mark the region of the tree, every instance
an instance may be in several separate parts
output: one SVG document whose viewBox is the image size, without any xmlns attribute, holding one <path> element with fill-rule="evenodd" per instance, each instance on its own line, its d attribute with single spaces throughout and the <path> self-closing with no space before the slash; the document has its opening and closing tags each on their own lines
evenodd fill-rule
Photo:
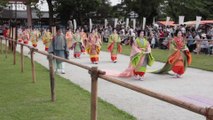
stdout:
<svg viewBox="0 0 213 120">
<path fill-rule="evenodd" d="M 211 0 L 202 0 L 202 1 L 204 4 L 204 8 L 205 10 L 201 13 L 201 17 L 202 15 L 204 19 L 213 19 L 213 1 Z"/>
<path fill-rule="evenodd" d="M 213 18 L 213 14 L 212 16 L 213 10 L 213 1 L 211 0 L 178 0 L 166 0 L 162 5 L 162 10 L 167 16 L 171 16 L 176 22 L 178 21 L 178 17 L 181 15 L 186 16 L 185 19 L 186 20 L 194 20 L 196 16 L 202 16 L 203 19 L 212 18 Z"/>
<path fill-rule="evenodd" d="M 50 27 L 54 25 L 54 21 L 53 16 L 54 14 L 53 7 L 54 9 L 53 4 L 55 1 L 56 0 L 46 0 L 48 5 L 49 11 L 49 27 L 52 28 Z"/>
<path fill-rule="evenodd" d="M 76 19 L 79 25 L 87 24 L 89 18 L 102 18 L 107 17 L 109 16 L 111 7 L 110 8 L 109 1 L 107 0 L 59 0 L 61 1 L 57 1 L 56 5 L 55 3 L 56 9 L 56 13 L 58 13 L 58 17 L 60 18 L 62 23 L 65 24 L 66 24 L 68 20 L 72 19 Z"/>
<path fill-rule="evenodd" d="M 0 13 L 2 11 L 5 6 L 6 8 L 6 6 L 8 2 L 7 0 L 1 0 L 0 3 Z"/>
<path fill-rule="evenodd" d="M 140 23 L 142 23 L 143 16 L 144 17 L 148 18 L 147 19 L 147 23 L 152 23 L 153 17 L 155 17 L 159 15 L 159 9 L 160 3 L 163 1 L 161 0 L 124 0 L 123 3 L 124 4 L 127 6 L 126 9 L 126 11 L 130 12 L 132 11 L 136 12 L 139 16 Z"/>
</svg>

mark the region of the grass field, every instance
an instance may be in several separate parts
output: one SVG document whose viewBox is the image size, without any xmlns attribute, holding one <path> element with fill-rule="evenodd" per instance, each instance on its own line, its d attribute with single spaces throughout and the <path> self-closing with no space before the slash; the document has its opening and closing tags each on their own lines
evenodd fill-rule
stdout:
<svg viewBox="0 0 213 120">
<path fill-rule="evenodd" d="M 191 63 L 190 67 L 206 70 L 209 71 L 213 71 L 213 56 L 206 55 L 202 54 L 197 55 L 192 53 L 192 65 Z M 168 50 L 156 49 L 152 49 L 153 56 L 154 56 L 156 61 L 162 62 L 166 62 L 169 52 Z M 123 46 L 123 49 L 122 54 L 127 55 L 129 56 L 131 48 L 129 47 L 131 46 Z M 105 51 L 107 51 L 107 43 L 104 43 L 102 46 L 102 50 Z"/>
<path fill-rule="evenodd" d="M 54 103 L 50 101 L 50 95 L 49 74 L 48 70 L 39 64 L 35 64 L 36 68 L 36 72 L 37 82 L 32 84 L 31 71 L 30 60 L 25 56 L 25 64 L 24 73 L 20 73 L 20 65 L 18 61 L 20 61 L 19 53 L 17 56 L 17 65 L 13 65 L 13 58 L 11 54 L 6 58 L 0 54 L 0 120 L 90 120 L 90 93 L 75 85 L 68 80 L 56 75 L 56 102 Z M 98 106 L 98 120 L 135 120 L 134 117 L 116 108 L 112 105 L 105 102 L 99 99 Z"/>
</svg>

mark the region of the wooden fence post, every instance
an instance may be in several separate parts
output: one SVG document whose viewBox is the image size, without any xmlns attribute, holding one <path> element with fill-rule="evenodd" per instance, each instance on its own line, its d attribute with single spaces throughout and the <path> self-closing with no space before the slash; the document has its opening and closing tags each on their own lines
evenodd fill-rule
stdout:
<svg viewBox="0 0 213 120">
<path fill-rule="evenodd" d="M 213 106 L 210 107 L 206 109 L 207 113 L 206 116 L 206 120 L 213 120 Z"/>
<path fill-rule="evenodd" d="M 53 54 L 51 54 L 48 56 L 49 64 L 49 69 L 50 81 L 51 95 L 51 100 L 53 103 L 56 99 L 55 94 L 55 80 L 54 73 L 53 60 Z"/>
<path fill-rule="evenodd" d="M 98 81 L 98 73 L 99 75 L 97 67 L 92 67 L 89 71 L 89 72 L 91 75 L 91 81 L 92 79 L 91 84 L 91 120 L 97 120 L 97 95 Z"/>
<path fill-rule="evenodd" d="M 1 37 L 0 39 L 1 43 L 1 54 L 3 54 L 3 42 L 1 41 L 3 41 Z"/>
<path fill-rule="evenodd" d="M 7 58 L 7 54 L 8 50 L 7 45 L 8 44 L 7 41 L 8 43 L 7 38 L 5 38 L 5 58 Z"/>
<path fill-rule="evenodd" d="M 33 81 L 31 82 L 35 83 L 36 81 L 35 69 L 34 58 L 34 48 L 30 48 L 31 60 L 32 74 L 32 79 Z"/>
<path fill-rule="evenodd" d="M 13 45 L 13 55 L 14 59 L 13 60 L 13 64 L 16 65 L 16 42 L 14 40 Z"/>
<path fill-rule="evenodd" d="M 1 52 L 0 59 L 2 55 L 3 57 L 2 50 L 2 38 L 0 38 L 1 48 Z"/>
<path fill-rule="evenodd" d="M 21 71 L 23 74 L 24 70 L 24 61 L 23 48 L 23 44 L 20 44 L 21 46 L 20 50 L 21 48 Z"/>
</svg>

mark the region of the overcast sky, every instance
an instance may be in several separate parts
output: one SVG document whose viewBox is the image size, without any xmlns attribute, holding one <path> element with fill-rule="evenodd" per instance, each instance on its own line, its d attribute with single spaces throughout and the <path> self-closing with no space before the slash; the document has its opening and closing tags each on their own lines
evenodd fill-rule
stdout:
<svg viewBox="0 0 213 120">
<path fill-rule="evenodd" d="M 47 3 L 44 3 L 43 6 L 42 4 L 40 9 L 43 11 L 48 11 Z M 112 7 L 113 6 L 121 2 L 121 0 L 110 0 L 110 2 L 112 3 Z"/>
<path fill-rule="evenodd" d="M 109 0 L 111 1 L 113 6 L 121 2 L 121 0 Z"/>
</svg>

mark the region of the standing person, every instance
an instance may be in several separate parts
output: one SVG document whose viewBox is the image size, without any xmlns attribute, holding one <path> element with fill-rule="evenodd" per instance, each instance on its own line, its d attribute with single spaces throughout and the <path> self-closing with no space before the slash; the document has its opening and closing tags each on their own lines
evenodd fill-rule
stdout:
<svg viewBox="0 0 213 120">
<path fill-rule="evenodd" d="M 9 27 L 5 27 L 4 32 L 3 30 L 3 35 L 5 38 L 9 37 L 10 31 L 8 28 Z"/>
<path fill-rule="evenodd" d="M 162 44 L 165 38 L 165 34 L 163 30 L 161 29 L 160 28 L 159 35 L 159 45 L 158 45 L 161 50 L 163 47 L 163 45 Z"/>
<path fill-rule="evenodd" d="M 133 72 L 134 74 L 134 78 L 138 80 L 143 80 L 144 74 L 145 74 L 147 65 L 151 66 L 153 64 L 154 60 L 154 59 L 151 53 L 151 48 L 149 43 L 145 37 L 144 36 L 144 31 L 140 31 L 139 30 L 138 35 L 140 37 L 136 38 L 135 43 L 133 46 L 134 47 L 135 55 L 134 53 L 131 57 L 131 63 L 134 68 Z"/>
<path fill-rule="evenodd" d="M 50 31 L 49 30 L 49 29 L 45 30 L 44 30 L 42 38 L 43 43 L 45 46 L 45 51 L 48 51 L 48 49 L 52 39 L 52 35 Z"/>
<path fill-rule="evenodd" d="M 73 44 L 71 48 L 72 49 L 74 49 L 74 57 L 76 58 L 80 58 L 81 53 L 83 48 L 82 43 L 82 39 L 80 34 L 79 29 L 77 29 L 75 34 L 73 36 Z"/>
<path fill-rule="evenodd" d="M 24 44 L 28 44 L 29 43 L 29 39 L 30 37 L 29 33 L 27 29 L 24 29 L 23 31 L 22 38 L 23 42 L 24 40 Z"/>
<path fill-rule="evenodd" d="M 103 35 L 103 42 L 106 42 L 107 44 L 108 40 L 110 34 L 108 28 L 105 28 L 103 32 L 104 32 Z"/>
<path fill-rule="evenodd" d="M 22 33 L 23 33 L 21 28 L 19 28 L 18 31 L 18 41 L 20 44 L 23 40 L 22 39 Z"/>
<path fill-rule="evenodd" d="M 120 53 L 121 53 L 122 49 L 122 47 L 120 43 L 121 41 L 120 37 L 117 33 L 117 30 L 115 29 L 113 29 L 113 33 L 110 35 L 109 39 L 108 50 L 111 54 L 111 58 L 112 62 L 116 63 L 117 61 L 117 54 Z"/>
<path fill-rule="evenodd" d="M 149 40 L 150 38 L 151 48 L 155 48 L 156 44 L 156 39 L 152 30 L 150 33 L 150 37 Z"/>
<path fill-rule="evenodd" d="M 185 71 L 187 66 L 191 64 L 191 55 L 185 43 L 184 42 L 182 34 L 183 33 L 179 30 L 177 30 L 175 36 L 172 40 L 169 47 L 171 52 L 167 61 L 163 68 L 156 72 L 155 73 L 163 74 L 164 73 L 168 73 L 168 71 L 172 70 L 176 75 L 177 78 L 180 78 L 182 74 L 183 75 Z"/>
<path fill-rule="evenodd" d="M 93 32 L 89 34 L 88 40 L 88 44 L 86 48 L 87 53 L 90 55 L 90 59 L 93 64 L 98 64 L 99 59 L 99 55 L 101 46 L 101 41 L 100 37 L 96 32 L 94 28 L 92 31 Z"/>
<path fill-rule="evenodd" d="M 66 33 L 66 35 L 67 45 L 70 50 L 72 46 L 73 33 L 71 29 L 69 29 Z"/>
<path fill-rule="evenodd" d="M 83 47 L 81 52 L 85 54 L 85 49 L 88 43 L 88 41 L 87 34 L 85 33 L 83 28 L 81 28 L 81 30 L 80 35 L 82 39 L 81 39 L 82 41 L 82 45 Z"/>
<path fill-rule="evenodd" d="M 51 53 L 52 53 L 57 56 L 60 57 L 68 59 L 69 52 L 67 47 L 67 43 L 65 37 L 62 33 L 60 28 L 58 26 L 56 29 L 56 36 L 54 36 L 52 41 L 49 47 L 48 52 Z M 64 63 L 59 60 L 56 60 L 56 66 L 55 64 L 56 68 L 55 66 L 56 70 L 57 73 L 59 69 L 61 69 L 61 73 L 64 74 L 65 74 L 64 67 L 65 69 L 65 67 Z"/>
<path fill-rule="evenodd" d="M 37 47 L 38 38 L 38 34 L 36 29 L 32 29 L 34 30 L 31 30 L 30 35 L 30 39 L 32 43 L 33 48 L 34 47 Z"/>
<path fill-rule="evenodd" d="M 187 44 L 188 47 L 190 52 L 194 52 L 193 51 L 196 47 L 195 41 L 191 32 L 189 32 L 187 39 L 188 39 Z"/>
</svg>

